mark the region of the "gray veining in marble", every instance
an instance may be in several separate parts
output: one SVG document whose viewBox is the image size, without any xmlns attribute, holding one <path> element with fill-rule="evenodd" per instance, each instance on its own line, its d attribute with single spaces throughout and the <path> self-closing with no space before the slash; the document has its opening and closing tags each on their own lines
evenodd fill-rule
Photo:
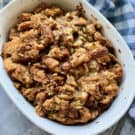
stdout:
<svg viewBox="0 0 135 135">
<path fill-rule="evenodd" d="M 48 135 L 48 134 L 37 127 L 26 118 L 25 117 L 16 107 L 5 93 L 1 87 L 0 89 L 0 135 Z M 135 135 L 135 124 L 132 123 L 131 120 L 126 117 L 125 118 L 121 120 L 123 121 L 119 123 L 116 129 L 118 129 L 115 131 L 114 129 L 113 132 L 108 132 L 108 134 L 109 135 Z M 103 134 L 103 135 L 107 135 L 107 134 Z"/>
<path fill-rule="evenodd" d="M 48 134 L 41 130 L 33 124 L 27 119 L 25 117 L 16 107 L 5 93 L 0 87 L 0 135 L 48 135 Z"/>
</svg>

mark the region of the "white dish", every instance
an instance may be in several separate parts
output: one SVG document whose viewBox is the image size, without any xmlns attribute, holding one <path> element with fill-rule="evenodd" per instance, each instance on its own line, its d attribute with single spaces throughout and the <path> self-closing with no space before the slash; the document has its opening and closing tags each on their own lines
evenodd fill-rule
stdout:
<svg viewBox="0 0 135 135">
<path fill-rule="evenodd" d="M 119 94 L 118 96 L 108 110 L 98 117 L 96 120 L 85 125 L 71 126 L 65 126 L 47 119 L 39 117 L 34 111 L 34 109 L 23 97 L 16 89 L 13 85 L 13 84 L 9 77 L 4 69 L 3 64 L 2 58 L 0 56 L 0 83 L 3 87 L 5 91 L 20 110 L 29 119 L 39 127 L 44 130 L 50 133 L 57 135 L 76 135 L 74 134 L 81 135 L 91 135 L 100 133 L 104 131 L 114 125 L 126 112 L 130 106 L 133 100 L 135 94 L 134 73 L 135 65 L 133 57 L 127 45 L 120 35 L 112 25 L 93 7 L 86 1 L 84 0 L 14 0 L 10 2 L 10 4 L 0 11 L 0 52 L 4 42 L 6 41 L 6 36 L 7 38 L 9 28 L 14 25 L 17 19 L 17 16 L 23 11 L 27 11 L 31 10 L 42 1 L 44 1 L 48 4 L 55 4 L 59 5 L 65 9 L 67 10 L 71 10 L 75 8 L 78 3 L 81 2 L 86 12 L 86 17 L 89 19 L 98 19 L 98 20 L 103 26 L 104 30 L 104 34 L 107 38 L 111 40 L 116 50 L 117 57 L 118 57 L 120 61 L 124 71 L 124 75 Z"/>
</svg>

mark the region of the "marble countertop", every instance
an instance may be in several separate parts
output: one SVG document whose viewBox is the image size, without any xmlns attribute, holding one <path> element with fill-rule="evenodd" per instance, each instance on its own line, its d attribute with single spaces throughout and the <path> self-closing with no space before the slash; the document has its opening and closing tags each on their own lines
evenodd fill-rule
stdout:
<svg viewBox="0 0 135 135">
<path fill-rule="evenodd" d="M 43 131 L 37 127 L 26 118 L 16 107 L 5 93 L 1 87 L 0 88 L 0 135 L 49 135 L 49 134 Z M 110 133 L 110 131 L 106 133 L 102 134 L 103 135 L 135 135 L 135 124 L 132 123 L 130 119 L 126 116 L 116 125 L 116 128 L 113 128 Z"/>
<path fill-rule="evenodd" d="M 0 135 L 49 135 L 43 131 L 30 122 L 16 107 L 5 93 L 0 87 Z"/>
</svg>

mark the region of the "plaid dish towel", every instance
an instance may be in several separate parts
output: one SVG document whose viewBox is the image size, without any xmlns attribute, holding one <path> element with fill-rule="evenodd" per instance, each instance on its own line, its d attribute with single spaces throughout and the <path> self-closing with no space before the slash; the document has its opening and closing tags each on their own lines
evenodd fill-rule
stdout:
<svg viewBox="0 0 135 135">
<path fill-rule="evenodd" d="M 133 54 L 133 55 L 135 59 L 135 0 L 88 0 L 91 4 L 99 10 L 104 16 L 108 18 L 108 19 L 115 27 L 120 33 L 127 43 L 131 50 Z M 135 100 L 134 102 L 129 110 L 129 116 L 135 120 Z"/>
<path fill-rule="evenodd" d="M 123 37 L 127 43 L 133 53 L 135 59 L 135 0 L 88 0 L 91 4 L 101 12 L 104 16 L 108 18 L 109 21 L 113 24 Z M 129 114 L 135 121 L 135 100 L 134 102 L 130 109 L 129 110 Z M 0 7 L 1 7 L 8 3 L 9 0 L 0 0 Z"/>
</svg>

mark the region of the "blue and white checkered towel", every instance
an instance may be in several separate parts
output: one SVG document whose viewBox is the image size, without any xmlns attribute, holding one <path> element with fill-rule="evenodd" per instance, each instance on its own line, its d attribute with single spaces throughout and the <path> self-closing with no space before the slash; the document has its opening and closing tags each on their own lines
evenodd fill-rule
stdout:
<svg viewBox="0 0 135 135">
<path fill-rule="evenodd" d="M 108 18 L 108 19 L 116 28 L 120 33 L 127 43 L 133 53 L 135 59 L 135 0 L 88 0 L 91 4 L 95 6 L 104 16 Z M 130 109 L 129 110 L 129 114 L 135 121 L 135 100 L 134 102 Z"/>
<path fill-rule="evenodd" d="M 88 0 L 91 4 L 95 6 L 104 16 L 108 18 L 109 21 L 113 24 L 123 37 L 132 51 L 135 58 L 135 0 Z"/>
<path fill-rule="evenodd" d="M 87 0 L 95 7 L 106 17 L 107 17 L 109 21 L 113 24 L 123 37 L 132 51 L 135 59 L 135 0 Z M 129 111 L 129 115 L 135 120 L 135 100 Z M 4 3 L 4 4 L 8 2 L 10 0 L 3 0 Z M 0 0 L 1 2 L 2 0 Z"/>
</svg>

